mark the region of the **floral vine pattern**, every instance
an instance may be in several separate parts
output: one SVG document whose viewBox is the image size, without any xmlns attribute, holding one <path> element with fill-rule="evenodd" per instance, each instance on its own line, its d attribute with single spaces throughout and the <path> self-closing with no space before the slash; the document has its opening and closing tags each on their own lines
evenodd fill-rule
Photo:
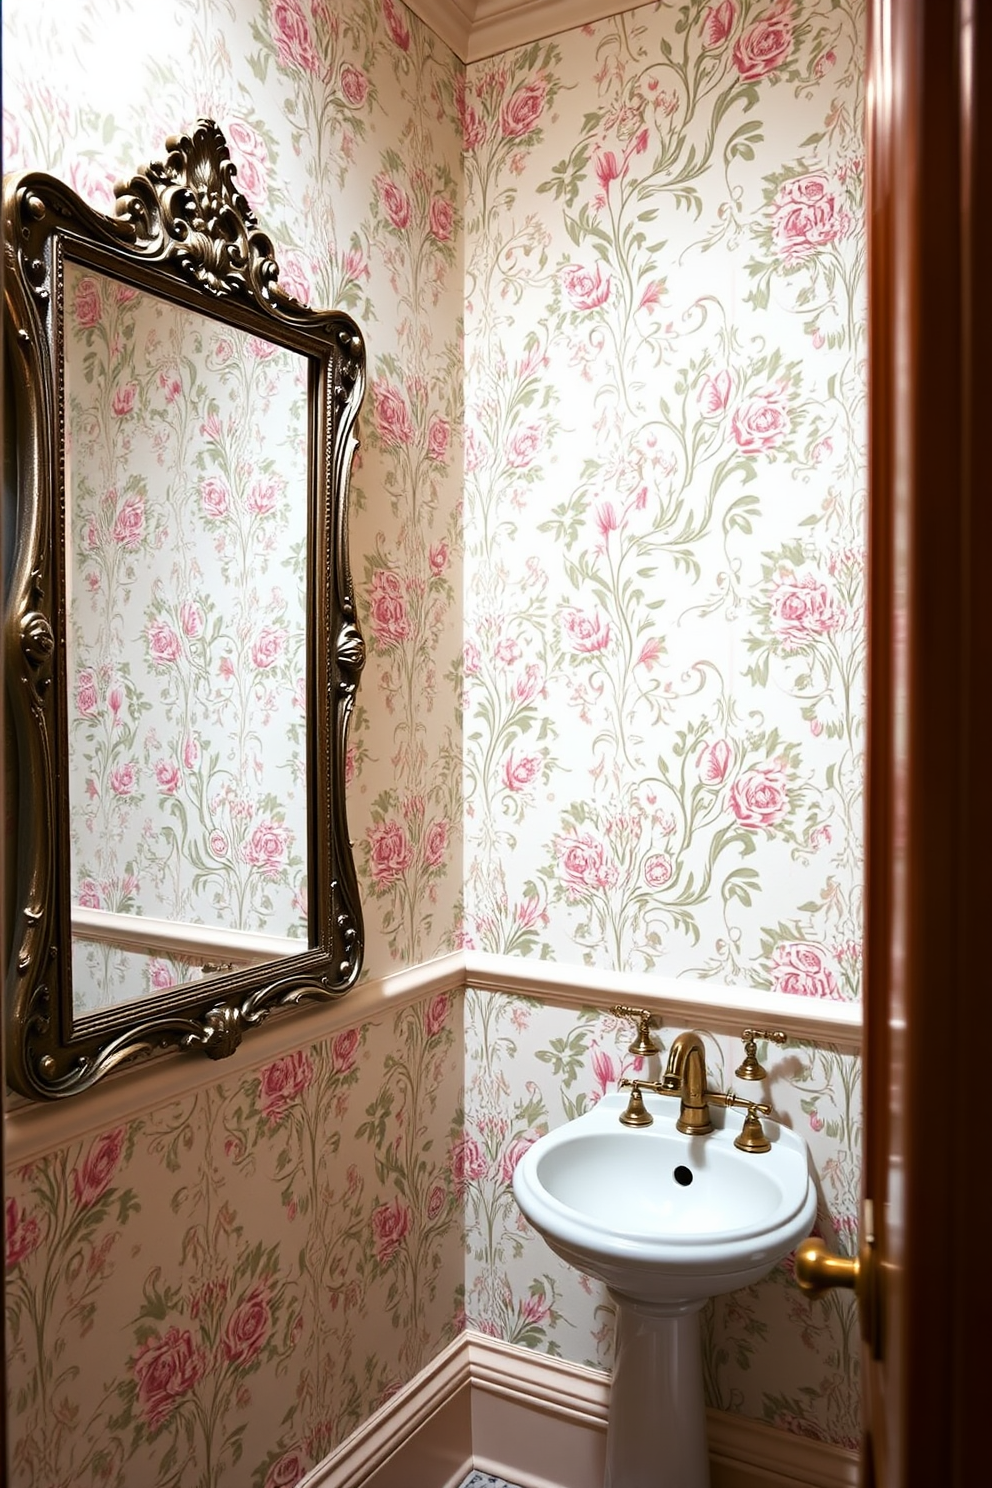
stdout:
<svg viewBox="0 0 992 1488">
<path fill-rule="evenodd" d="M 10 1176 L 6 1209 L 6 1259 L 14 1480 L 17 1484 L 150 1482 L 207 1488 L 232 1477 L 259 1488 L 295 1483 L 452 1338 L 460 1322 L 463 1266 L 460 1192 L 451 1174 L 461 1083 L 461 1001 L 440 994 L 380 1024 L 365 1024 L 274 1060 L 260 1070 L 40 1159 Z"/>
<path fill-rule="evenodd" d="M 864 653 L 865 352 L 862 110 L 864 16 L 860 0 L 828 6 L 789 0 L 731 0 L 641 8 L 470 67 L 459 100 L 465 141 L 467 257 L 466 626 L 467 936 L 483 950 L 554 957 L 848 1000 L 859 997 Z"/>
<path fill-rule="evenodd" d="M 115 68 L 112 113 L 97 63 L 144 23 L 134 0 L 96 0 L 70 24 L 47 0 L 6 7 L 5 158 L 9 167 L 50 168 L 105 211 L 120 167 L 159 150 L 165 132 L 203 113 L 217 117 L 242 185 L 276 242 L 282 282 L 300 301 L 352 310 L 367 330 L 369 391 L 352 491 L 352 553 L 369 659 L 349 741 L 349 809 L 366 912 L 368 969 L 415 963 L 465 940 L 503 952 L 855 1000 L 858 997 L 865 463 L 862 0 L 723 0 L 646 6 L 464 69 L 400 0 L 166 0 L 154 59 L 135 46 Z M 610 1018 L 497 995 L 425 1001 L 383 1020 L 344 1030 L 171 1107 L 49 1153 L 10 1175 L 5 1224 L 15 1482 L 121 1484 L 136 1480 L 284 1488 L 355 1429 L 467 1322 L 494 1336 L 608 1368 L 613 1344 L 607 1299 L 557 1261 L 520 1218 L 508 1188 L 516 1160 L 541 1132 L 592 1103 L 632 1066 L 627 1036 Z M 790 1285 L 787 1268 L 704 1314 L 707 1387 L 712 1404 L 847 1445 L 858 1434 L 853 1314 L 843 1299 L 808 1305 Z M 770 1097 L 810 1142 L 825 1199 L 819 1227 L 851 1246 L 860 1160 L 859 1061 L 826 1048 L 776 1050 Z M 96 509 L 104 547 L 130 564 L 138 531 L 154 547 L 157 520 L 137 488 Z M 181 799 L 187 778 L 186 730 L 136 759 L 159 794 Z M 737 1050 L 708 1044 L 714 1081 L 729 1078 Z M 110 677 L 93 677 L 113 745 Z M 162 793 L 155 766 L 171 759 L 183 784 Z M 189 643 L 181 611 L 150 615 Z M 166 386 L 147 390 L 162 419 L 172 417 Z"/>
<path fill-rule="evenodd" d="M 73 899 L 84 907 L 288 936 L 306 936 L 305 576 L 305 365 L 290 352 L 67 264 L 67 386 L 72 574 L 69 590 L 70 798 Z M 74 951 L 74 1002 L 83 1012 L 134 993 L 134 958 L 79 941 Z M 152 992 L 195 973 L 193 967 L 146 956 L 137 987 Z M 239 410 L 255 407 L 258 420 L 246 424 Z"/>
<path fill-rule="evenodd" d="M 630 1023 L 588 1010 L 575 1014 L 518 997 L 497 998 L 470 990 L 466 1010 L 466 1111 L 455 1171 L 465 1188 L 468 1257 L 465 1310 L 470 1325 L 485 1333 L 579 1363 L 607 1369 L 613 1364 L 614 1313 L 605 1287 L 558 1260 L 518 1212 L 510 1186 L 516 1163 L 538 1136 L 587 1109 L 625 1077 L 644 1072 L 641 1059 L 629 1053 Z M 860 1438 L 859 1341 L 856 1311 L 846 1295 L 810 1304 L 795 1287 L 790 1258 L 761 1284 L 712 1300 L 702 1315 L 705 1382 L 710 1405 L 856 1450 Z M 770 1076 L 766 1090 L 776 1116 L 806 1137 L 820 1178 L 822 1200 L 816 1228 L 843 1253 L 854 1253 L 858 1228 L 861 1135 L 860 1060 L 826 1048 L 792 1045 L 760 1048 Z M 729 1038 L 706 1036 L 709 1085 L 716 1090 L 732 1086 L 741 1046 Z M 671 1034 L 662 1034 L 663 1053 Z"/>
</svg>

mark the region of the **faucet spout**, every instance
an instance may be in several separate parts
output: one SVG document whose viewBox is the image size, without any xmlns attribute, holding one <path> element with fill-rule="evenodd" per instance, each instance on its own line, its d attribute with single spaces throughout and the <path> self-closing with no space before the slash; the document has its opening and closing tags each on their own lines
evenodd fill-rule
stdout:
<svg viewBox="0 0 992 1488">
<path fill-rule="evenodd" d="M 676 1124 L 678 1130 L 691 1135 L 704 1135 L 713 1131 L 707 1099 L 705 1052 L 701 1034 L 695 1031 L 688 1031 L 677 1036 L 671 1044 L 666 1071 L 661 1084 L 667 1092 L 679 1095 L 681 1102 L 680 1114 Z"/>
</svg>

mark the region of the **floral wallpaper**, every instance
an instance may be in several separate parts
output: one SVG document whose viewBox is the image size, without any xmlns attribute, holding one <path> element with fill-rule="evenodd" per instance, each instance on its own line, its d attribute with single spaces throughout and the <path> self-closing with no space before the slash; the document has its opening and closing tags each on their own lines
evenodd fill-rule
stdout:
<svg viewBox="0 0 992 1488">
<path fill-rule="evenodd" d="M 101 210 L 113 211 L 113 182 L 163 153 L 166 138 L 202 115 L 215 118 L 226 135 L 242 189 L 273 242 L 283 285 L 304 303 L 350 311 L 360 323 L 368 346 L 368 384 L 351 492 L 351 560 L 369 657 L 349 735 L 349 816 L 363 898 L 369 971 L 420 962 L 455 947 L 461 917 L 461 707 L 462 145 L 454 88 L 462 70 L 451 52 L 398 0 L 353 0 L 334 5 L 287 0 L 164 0 L 150 34 L 144 0 L 81 0 L 69 16 L 58 0 L 4 7 L 4 170 L 48 169 Z M 111 427 L 98 447 L 105 464 L 76 534 L 105 603 L 118 604 L 139 557 L 187 561 L 173 542 L 162 486 L 178 500 L 173 434 L 194 464 L 193 488 L 181 490 L 205 553 L 183 573 L 182 593 L 142 595 L 142 665 L 170 695 L 172 714 L 151 743 L 132 736 L 140 715 L 136 673 L 76 678 L 80 748 L 102 756 L 82 773 L 101 793 L 88 802 L 139 837 L 165 797 L 168 823 L 181 841 L 182 809 L 198 791 L 215 801 L 202 838 L 167 859 L 162 835 L 142 839 L 156 864 L 128 873 L 129 850 L 112 873 L 85 854 L 79 870 L 106 909 L 159 876 L 164 894 L 203 900 L 245 898 L 255 920 L 278 885 L 284 911 L 300 924 L 303 885 L 300 835 L 283 814 L 301 786 L 289 761 L 299 758 L 290 644 L 302 597 L 283 564 L 303 534 L 284 525 L 291 511 L 293 471 L 264 468 L 243 420 L 228 424 L 228 405 L 255 389 L 275 416 L 287 384 L 258 346 L 246 345 L 244 359 L 210 343 L 188 364 L 196 332 L 174 316 L 158 333 L 144 370 L 135 365 L 135 344 L 109 322 L 125 312 L 86 275 L 79 327 L 93 377 L 108 381 Z M 242 778 L 226 796 L 207 732 L 193 729 L 181 683 L 188 662 L 207 669 L 207 711 L 229 691 L 248 688 L 256 736 L 282 708 L 286 768 L 256 766 L 269 753 L 244 739 Z M 220 638 L 204 602 L 207 571 L 245 561 L 256 589 L 249 635 Z M 174 390 L 192 382 L 210 407 L 202 420 Z M 139 466 L 162 483 L 154 495 L 138 485 Z M 166 891 L 179 857 L 188 865 Z"/>
<path fill-rule="evenodd" d="M 864 733 L 865 246 L 863 216 L 864 7 L 860 0 L 730 0 L 645 6 L 469 67 L 459 102 L 465 139 L 467 262 L 466 353 L 466 936 L 478 949 L 855 1001 L 860 995 L 861 813 Z"/>
<path fill-rule="evenodd" d="M 351 555 L 369 656 L 349 743 L 349 822 L 357 849 L 371 976 L 463 944 L 486 951 L 700 979 L 849 1001 L 859 998 L 865 448 L 862 0 L 741 0 L 648 5 L 464 68 L 400 0 L 163 0 L 152 45 L 140 0 L 81 0 L 68 17 L 50 0 L 4 7 L 5 168 L 49 168 L 106 210 L 112 183 L 198 114 L 216 116 L 294 295 L 355 313 L 369 344 L 369 382 L 353 488 Z M 612 1322 L 604 1294 L 555 1259 L 518 1216 L 508 1186 L 518 1154 L 543 1130 L 581 1111 L 628 1068 L 627 1033 L 607 1015 L 474 992 L 388 1014 L 42 1156 L 9 1175 L 6 1229 L 15 1482 L 292 1484 L 463 1327 L 608 1368 Z M 721 1408 L 842 1445 L 858 1438 L 855 1317 L 846 1299 L 806 1304 L 781 1268 L 760 1286 L 717 1300 L 703 1316 L 708 1399 Z M 860 1063 L 827 1047 L 793 1045 L 774 1055 L 769 1099 L 810 1142 L 822 1189 L 820 1229 L 852 1248 L 860 1167 Z M 708 1039 L 713 1080 L 733 1070 L 733 1040 Z M 116 746 L 109 688 L 98 704 Z M 198 771 L 183 760 L 174 800 Z M 160 619 L 188 642 L 180 613 Z"/>
<path fill-rule="evenodd" d="M 458 1329 L 463 1271 L 461 1205 L 452 1156 L 462 1080 L 461 999 L 443 995 L 293 1052 L 236 1081 L 227 1081 L 50 1154 L 9 1175 L 6 1202 L 6 1266 L 12 1479 L 18 1485 L 151 1483 L 184 1488 L 228 1482 L 271 1488 L 293 1484 L 437 1353 Z"/>
<path fill-rule="evenodd" d="M 306 630 L 306 364 L 295 354 L 66 263 L 68 506 L 72 560 L 68 585 L 69 790 L 73 901 L 83 907 L 306 938 L 305 634 Z M 78 1012 L 134 995 L 130 959 L 88 942 L 75 942 L 73 997 Z M 172 984 L 173 968 L 155 956 L 145 958 L 146 990 Z"/>
<path fill-rule="evenodd" d="M 587 1110 L 623 1077 L 641 1073 L 657 1079 L 662 1068 L 645 1070 L 643 1060 L 628 1053 L 632 1025 L 609 1014 L 545 1007 L 533 999 L 467 993 L 465 1122 L 457 1150 L 456 1175 L 464 1185 L 466 1218 L 466 1315 L 469 1326 L 495 1337 L 593 1367 L 610 1368 L 613 1356 L 614 1310 L 605 1287 L 561 1262 L 522 1218 L 509 1187 L 518 1159 L 540 1135 Z M 789 1431 L 856 1450 L 860 1441 L 860 1336 L 853 1298 L 833 1292 L 811 1305 L 793 1284 L 791 1259 L 754 1287 L 713 1299 L 701 1316 L 707 1403 Z M 782 1048 L 761 1044 L 758 1052 L 770 1074 L 758 1097 L 769 1102 L 775 1115 L 806 1138 L 818 1176 L 820 1199 L 816 1229 L 841 1253 L 853 1254 L 857 1243 L 861 1163 L 861 1060 L 828 1048 L 792 1043 Z M 712 1089 L 750 1089 L 733 1077 L 742 1052 L 739 1040 L 706 1034 L 708 1082 Z M 677 1028 L 663 1031 L 659 1040 L 665 1050 Z"/>
</svg>

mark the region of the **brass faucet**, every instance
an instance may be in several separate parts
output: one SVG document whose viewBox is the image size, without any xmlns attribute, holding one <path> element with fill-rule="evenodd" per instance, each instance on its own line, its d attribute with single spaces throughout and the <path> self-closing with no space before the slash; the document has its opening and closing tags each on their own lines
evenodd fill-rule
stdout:
<svg viewBox="0 0 992 1488">
<path fill-rule="evenodd" d="M 629 1105 L 619 1118 L 622 1124 L 632 1127 L 650 1126 L 654 1119 L 643 1103 L 642 1090 L 679 1097 L 681 1110 L 675 1128 L 687 1135 L 706 1135 L 714 1131 L 709 1111 L 709 1104 L 746 1110 L 744 1125 L 733 1145 L 746 1153 L 759 1153 L 769 1151 L 771 1145 L 758 1116 L 771 1114 L 771 1107 L 736 1095 L 730 1090 L 723 1092 L 707 1091 L 705 1053 L 702 1035 L 696 1031 L 688 1031 L 676 1036 L 671 1045 L 666 1069 L 661 1081 L 623 1078 L 619 1084 L 631 1090 Z"/>
<path fill-rule="evenodd" d="M 681 1102 L 680 1115 L 675 1124 L 678 1130 L 689 1135 L 704 1135 L 712 1132 L 714 1128 L 710 1119 L 708 1101 L 714 1097 L 707 1093 L 705 1052 L 701 1034 L 695 1031 L 687 1031 L 677 1036 L 671 1044 L 665 1073 L 660 1083 L 664 1093 L 678 1095 Z"/>
</svg>

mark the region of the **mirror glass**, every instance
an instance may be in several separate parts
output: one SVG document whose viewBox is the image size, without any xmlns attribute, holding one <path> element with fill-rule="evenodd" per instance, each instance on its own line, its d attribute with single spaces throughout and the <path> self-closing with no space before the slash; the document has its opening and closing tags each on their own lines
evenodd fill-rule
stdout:
<svg viewBox="0 0 992 1488">
<path fill-rule="evenodd" d="M 306 616 L 307 358 L 66 259 L 64 358 L 67 653 L 73 1010 L 77 1017 L 191 980 L 232 961 L 263 961 L 298 950 L 307 940 Z M 203 937 L 203 928 L 238 933 L 231 946 Z"/>
</svg>

